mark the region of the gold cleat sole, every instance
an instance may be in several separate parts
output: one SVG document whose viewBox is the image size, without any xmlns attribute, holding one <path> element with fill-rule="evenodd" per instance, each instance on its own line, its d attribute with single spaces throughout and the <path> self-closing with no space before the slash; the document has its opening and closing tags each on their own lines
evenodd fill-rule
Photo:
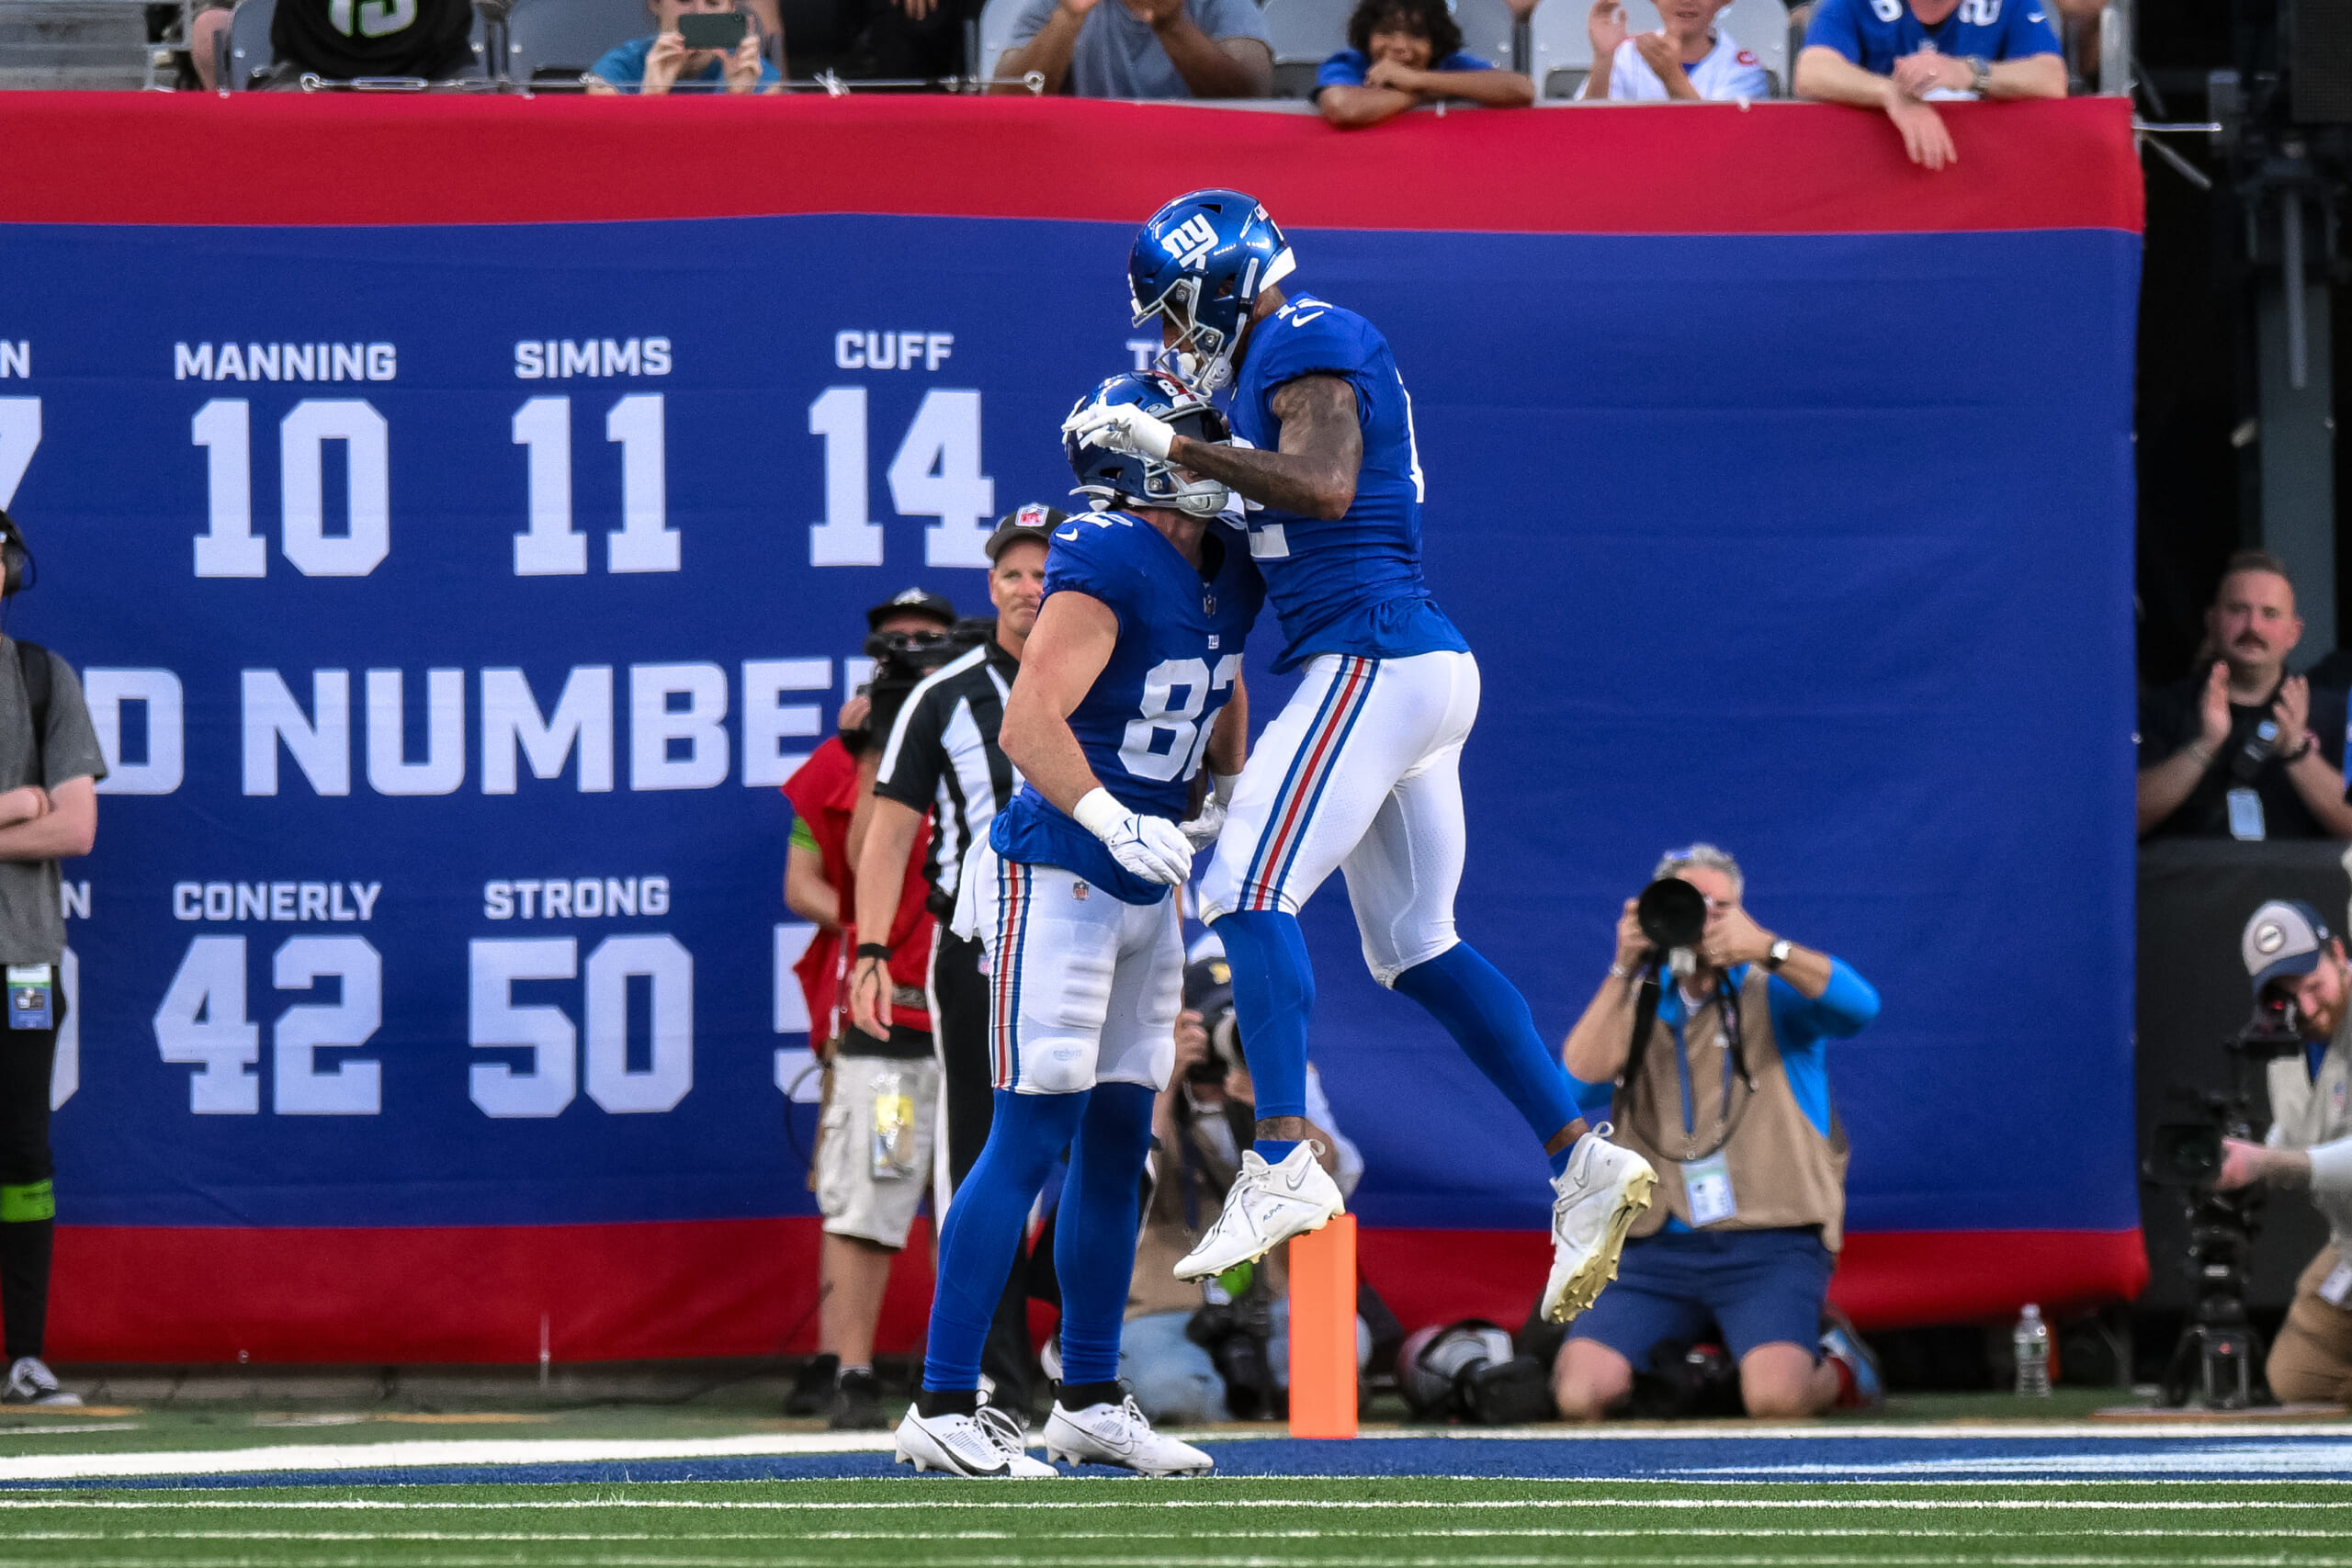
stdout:
<svg viewBox="0 0 2352 1568">
<path fill-rule="evenodd" d="M 1633 1224 L 1649 1206 L 1657 1180 L 1655 1170 L 1645 1169 L 1629 1183 L 1625 1197 L 1609 1220 L 1600 1249 L 1569 1277 L 1557 1307 L 1546 1316 L 1554 1323 L 1566 1324 L 1592 1306 L 1604 1288 L 1617 1278 L 1623 1248 Z"/>
</svg>

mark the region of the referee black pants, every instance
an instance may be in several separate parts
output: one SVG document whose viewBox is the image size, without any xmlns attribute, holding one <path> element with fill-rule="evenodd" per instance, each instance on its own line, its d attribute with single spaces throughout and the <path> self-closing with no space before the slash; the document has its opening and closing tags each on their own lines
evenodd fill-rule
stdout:
<svg viewBox="0 0 2352 1568">
<path fill-rule="evenodd" d="M 0 1358 L 0 1379 L 16 1359 L 42 1356 L 54 1229 L 53 1168 L 49 1140 L 50 1103 L 57 1031 L 0 1028 L 0 1330 L 5 1330 L 5 1356 Z M 62 990 L 54 993 L 62 1021 Z"/>
<path fill-rule="evenodd" d="M 989 1058 L 989 984 L 981 970 L 982 944 L 953 936 L 943 924 L 938 931 L 931 976 L 934 1036 L 942 1062 L 942 1099 L 945 1113 L 948 1191 L 959 1188 L 984 1147 L 992 1121 L 994 1090 Z M 1028 1418 L 1031 1358 L 1027 1317 L 1029 1264 L 1024 1238 L 1020 1241 L 983 1349 L 981 1369 L 998 1391 L 992 1402 Z"/>
</svg>

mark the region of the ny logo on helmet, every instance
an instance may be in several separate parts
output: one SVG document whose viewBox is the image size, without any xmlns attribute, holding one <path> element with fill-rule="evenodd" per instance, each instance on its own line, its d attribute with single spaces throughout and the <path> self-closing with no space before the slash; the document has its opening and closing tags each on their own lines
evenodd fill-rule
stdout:
<svg viewBox="0 0 2352 1568">
<path fill-rule="evenodd" d="M 1177 228 L 1161 237 L 1160 244 L 1185 270 L 1204 270 L 1208 257 L 1217 245 L 1218 238 L 1216 230 L 1206 214 L 1196 212 Z"/>
</svg>

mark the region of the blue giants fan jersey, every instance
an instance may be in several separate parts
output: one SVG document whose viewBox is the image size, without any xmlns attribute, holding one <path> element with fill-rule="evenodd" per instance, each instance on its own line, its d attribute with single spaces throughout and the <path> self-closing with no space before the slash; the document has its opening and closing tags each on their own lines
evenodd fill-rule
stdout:
<svg viewBox="0 0 2352 1568">
<path fill-rule="evenodd" d="M 1085 593 L 1107 605 L 1118 616 L 1119 631 L 1109 660 L 1068 721 L 1100 784 L 1129 809 L 1181 822 L 1189 813 L 1191 785 L 1205 753 L 1212 725 L 1228 700 L 1242 669 L 1242 646 L 1264 600 L 1264 584 L 1235 536 L 1212 525 L 1204 538 L 1204 576 L 1151 524 L 1113 510 L 1077 516 L 1052 536 L 1043 592 L 1046 599 L 1063 589 Z M 1155 904 L 1170 890 L 1123 870 L 1098 839 L 1025 783 L 990 827 L 990 844 L 1009 861 L 1061 866 L 1131 905 Z"/>
<path fill-rule="evenodd" d="M 1399 657 L 1440 650 L 1467 651 L 1467 643 L 1430 597 L 1420 567 L 1420 512 L 1423 486 L 1408 398 L 1385 338 L 1363 317 L 1303 294 L 1251 328 L 1235 387 L 1229 417 L 1239 440 L 1264 450 L 1279 446 L 1281 424 L 1270 404 L 1282 384 L 1318 373 L 1344 378 L 1353 389 L 1363 436 L 1363 459 L 1353 502 L 1346 516 L 1331 522 L 1246 502 L 1250 545 L 1288 640 L 1273 668 L 1288 671 L 1317 653 Z"/>
<path fill-rule="evenodd" d="M 1978 56 L 1993 62 L 2060 51 L 2054 23 L 2054 0 L 1963 0 L 1945 20 L 1931 28 L 1919 21 L 1905 0 L 1822 0 L 1808 28 L 1804 46 L 1825 45 L 1855 64 L 1880 74 L 1891 74 L 1895 62 L 1930 43 L 1938 53 L 1957 57 Z"/>
</svg>

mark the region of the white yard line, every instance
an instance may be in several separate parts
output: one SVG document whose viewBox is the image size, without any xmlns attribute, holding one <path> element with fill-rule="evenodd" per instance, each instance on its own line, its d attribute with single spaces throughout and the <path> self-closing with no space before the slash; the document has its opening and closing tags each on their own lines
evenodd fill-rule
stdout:
<svg viewBox="0 0 2352 1568">
<path fill-rule="evenodd" d="M 1647 1510 L 1714 1510 L 2089 1512 L 2342 1512 L 2352 1508 L 2352 1500 L 2007 1498 L 1911 1498 L 1570 1496 L 1443 1500 L 1298 1498 L 1212 1498 L 1168 1496 L 1165 1488 L 1103 1487 L 1116 1495 L 1084 1500 L 1036 1498 L 1009 1485 L 1001 1502 L 910 1495 L 898 1501 L 733 1500 L 662 1497 L 537 1499 L 440 1502 L 408 1499 L 273 1500 L 81 1498 L 72 1495 L 0 1498 L 0 1510 L 76 1511 L 224 1509 L 236 1510 L 494 1511 L 593 1508 L 734 1512 L 928 1512 L 952 1510 L 1079 1511 L 1114 1509 L 1304 1509 L 1324 1511 L 1568 1510 L 1614 1507 Z"/>
</svg>

